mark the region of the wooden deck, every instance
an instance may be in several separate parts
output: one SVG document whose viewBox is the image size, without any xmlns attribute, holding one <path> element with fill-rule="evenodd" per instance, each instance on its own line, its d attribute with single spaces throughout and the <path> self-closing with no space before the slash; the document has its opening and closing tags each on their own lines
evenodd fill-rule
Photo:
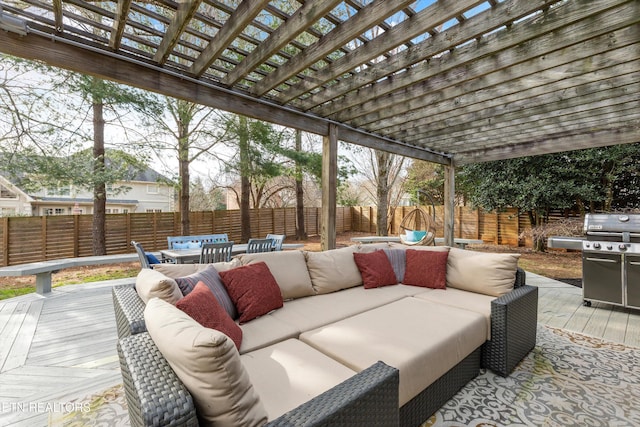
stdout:
<svg viewBox="0 0 640 427">
<path fill-rule="evenodd" d="M 115 319 L 111 297 L 111 289 L 114 284 L 129 282 L 133 279 L 121 280 L 55 288 L 52 293 L 44 297 L 34 293 L 11 299 L 0 301 L 0 426 L 48 426 L 50 418 L 59 418 L 73 406 L 71 402 L 104 390 L 122 382 L 116 350 L 117 335 L 115 327 Z"/>
<path fill-rule="evenodd" d="M 121 383 L 116 347 L 117 336 L 111 297 L 111 286 L 132 280 L 126 279 L 114 281 L 55 288 L 47 297 L 31 294 L 0 302 L 0 426 L 48 426 L 50 418 L 60 418 L 61 406 Z M 544 324 L 640 347 L 640 312 L 594 303 L 594 307 L 583 307 L 581 289 L 528 273 L 527 283 L 538 286 L 540 294 L 539 321 Z"/>
</svg>

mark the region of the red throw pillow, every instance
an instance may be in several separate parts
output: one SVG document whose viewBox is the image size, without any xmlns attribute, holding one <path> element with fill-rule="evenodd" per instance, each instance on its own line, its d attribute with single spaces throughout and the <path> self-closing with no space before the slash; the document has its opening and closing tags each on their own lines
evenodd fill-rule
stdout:
<svg viewBox="0 0 640 427">
<path fill-rule="evenodd" d="M 244 323 L 283 306 L 283 299 L 278 284 L 264 261 L 259 263 L 251 264 L 226 271 L 220 272 L 220 276 L 226 288 L 240 315 L 239 322 Z"/>
<path fill-rule="evenodd" d="M 207 328 L 218 330 L 228 336 L 235 344 L 239 351 L 242 339 L 242 330 L 233 320 L 224 308 L 218 301 L 207 285 L 203 282 L 199 281 L 191 292 L 176 303 L 176 307 L 183 311 L 203 326 Z"/>
<path fill-rule="evenodd" d="M 362 277 L 365 289 L 368 289 L 397 284 L 398 282 L 392 266 L 387 256 L 383 250 L 378 250 L 370 253 L 354 253 L 354 259 Z"/>
<path fill-rule="evenodd" d="M 436 289 L 446 289 L 446 276 L 448 251 L 409 250 L 406 250 L 406 269 L 403 284 L 426 287 Z"/>
</svg>

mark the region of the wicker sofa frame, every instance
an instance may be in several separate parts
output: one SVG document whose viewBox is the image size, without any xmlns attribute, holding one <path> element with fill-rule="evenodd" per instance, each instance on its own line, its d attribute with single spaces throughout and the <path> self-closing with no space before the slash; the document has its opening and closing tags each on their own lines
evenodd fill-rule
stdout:
<svg viewBox="0 0 640 427">
<path fill-rule="evenodd" d="M 516 366 L 535 346 L 537 320 L 538 288 L 525 284 L 525 271 L 518 269 L 512 291 L 491 302 L 491 338 L 406 404 L 398 409 L 398 371 L 380 361 L 328 391 L 270 422 L 268 426 L 386 425 L 416 426 L 422 424 L 461 388 L 478 375 L 480 368 L 489 369 L 502 376 L 508 376 Z M 118 351 L 132 426 L 152 426 L 197 425 L 195 407 L 189 394 L 146 332 L 143 316 L 144 306 L 132 284 L 113 287 L 113 296 L 119 340 Z"/>
</svg>

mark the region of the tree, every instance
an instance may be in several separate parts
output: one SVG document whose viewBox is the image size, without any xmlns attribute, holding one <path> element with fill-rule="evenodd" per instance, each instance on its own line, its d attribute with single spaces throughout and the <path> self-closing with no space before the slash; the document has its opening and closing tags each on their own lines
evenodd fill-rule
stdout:
<svg viewBox="0 0 640 427">
<path fill-rule="evenodd" d="M 128 126 L 128 113 L 151 110 L 155 106 L 142 91 L 92 77 L 50 68 L 39 63 L 2 56 L 2 61 L 8 68 L 3 89 L 8 95 L 0 108 L 4 113 L 4 124 L 19 124 L 15 129 L 3 132 L 3 139 L 11 139 L 12 145 L 2 147 L 5 158 L 18 154 L 21 159 L 29 159 L 30 164 L 10 163 L 15 173 L 26 170 L 39 177 L 43 186 L 51 183 L 77 186 L 90 189 L 94 192 L 93 226 L 93 254 L 100 255 L 106 254 L 105 233 L 105 219 L 106 185 L 114 183 L 123 177 L 105 166 L 105 129 L 115 124 L 128 142 L 143 135 L 134 127 Z M 79 174 L 73 172 L 81 170 L 86 172 L 84 155 L 73 156 L 82 151 L 90 140 L 93 146 L 91 173 Z M 139 165 L 138 161 L 130 163 L 133 167 Z"/>
<path fill-rule="evenodd" d="M 107 174 L 105 155 L 105 108 L 110 108 L 118 122 L 120 121 L 119 114 L 125 110 L 149 111 L 158 112 L 156 107 L 142 91 L 131 88 L 90 76 L 76 74 L 72 74 L 71 78 L 67 80 L 69 87 L 80 94 L 84 100 L 91 103 L 93 130 L 93 171 L 91 175 L 93 183 L 93 251 L 94 255 L 106 255 L 106 185 L 114 179 Z"/>
<path fill-rule="evenodd" d="M 312 150 L 305 150 L 297 146 L 291 130 L 237 115 L 227 115 L 227 123 L 228 139 L 230 144 L 238 148 L 235 156 L 225 163 L 227 172 L 240 172 L 240 192 L 233 184 L 227 187 L 235 192 L 240 205 L 243 234 L 243 240 L 250 238 L 250 208 L 269 206 L 282 206 L 283 201 L 289 199 L 288 194 L 295 195 L 298 199 L 296 181 L 302 182 L 304 176 L 309 176 L 319 182 L 321 171 L 322 155 Z M 341 166 L 340 174 L 347 174 L 346 170 Z"/>
<path fill-rule="evenodd" d="M 211 108 L 180 99 L 165 97 L 163 101 L 166 114 L 156 114 L 147 116 L 156 130 L 152 147 L 157 152 L 159 157 L 163 157 L 163 153 L 170 152 L 172 157 L 178 159 L 178 177 L 179 209 L 181 220 L 181 234 L 186 235 L 190 234 L 189 213 L 191 209 L 190 204 L 190 187 L 191 183 L 190 166 L 196 160 L 202 157 L 218 158 L 213 150 L 215 146 L 223 142 L 226 138 L 224 121 L 220 119 L 217 111 Z M 172 137 L 167 139 L 167 134 Z"/>
<path fill-rule="evenodd" d="M 379 150 L 352 148 L 354 161 L 358 166 L 358 171 L 366 178 L 366 183 L 361 187 L 362 191 L 369 193 L 370 198 L 375 201 L 377 209 L 377 235 L 384 236 L 388 234 L 389 223 L 388 218 L 391 209 L 398 204 L 403 192 L 403 178 L 402 174 L 405 161 L 404 157 Z M 353 197 L 348 197 L 350 204 L 355 201 Z M 348 192 L 344 192 L 343 196 L 348 194 Z"/>
<path fill-rule="evenodd" d="M 223 192 L 218 188 L 206 188 L 200 177 L 196 177 L 192 182 L 190 186 L 190 209 L 193 211 L 207 211 L 225 209 L 226 206 Z"/>
<path fill-rule="evenodd" d="M 546 223 L 550 209 L 578 209 L 583 212 L 601 209 L 609 210 L 616 204 L 614 189 L 618 188 L 619 195 L 623 177 L 628 177 L 631 184 L 637 173 L 637 165 L 634 160 L 640 158 L 640 144 L 632 144 L 513 159 L 504 161 L 473 164 L 464 166 L 458 175 L 462 187 L 472 204 L 487 210 L 502 209 L 508 207 L 515 207 L 527 213 L 533 227 Z M 544 250 L 544 240 L 534 241 L 534 249 Z"/>
</svg>

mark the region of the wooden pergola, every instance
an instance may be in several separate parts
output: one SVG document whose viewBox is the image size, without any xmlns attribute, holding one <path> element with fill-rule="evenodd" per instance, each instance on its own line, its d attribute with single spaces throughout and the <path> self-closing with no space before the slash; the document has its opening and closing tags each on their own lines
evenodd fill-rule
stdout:
<svg viewBox="0 0 640 427">
<path fill-rule="evenodd" d="M 453 244 L 454 169 L 456 165 L 609 145 L 640 142 L 640 1 L 634 0 L 208 0 L 85 1 L 81 0 L 0 0 L 0 52 L 45 62 L 49 64 L 324 136 L 323 153 L 323 249 L 335 247 L 337 140 L 446 165 L 445 242 Z"/>
</svg>

